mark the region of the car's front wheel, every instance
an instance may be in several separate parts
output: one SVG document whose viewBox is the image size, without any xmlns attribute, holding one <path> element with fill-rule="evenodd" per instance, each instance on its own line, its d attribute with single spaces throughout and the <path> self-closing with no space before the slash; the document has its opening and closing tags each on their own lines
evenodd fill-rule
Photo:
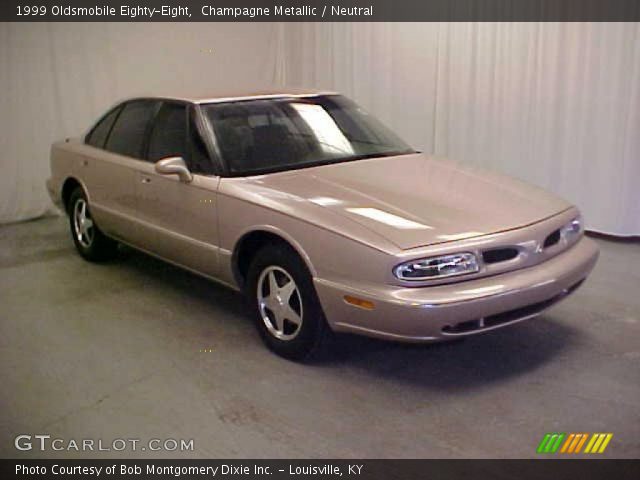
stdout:
<svg viewBox="0 0 640 480">
<path fill-rule="evenodd" d="M 283 245 L 267 245 L 256 254 L 250 266 L 247 281 L 247 294 L 256 318 L 256 325 L 266 345 L 276 353 L 286 358 L 297 360 L 307 359 L 319 352 L 330 332 L 313 285 L 312 279 L 305 265 L 294 250 Z"/>
<path fill-rule="evenodd" d="M 104 261 L 114 256 L 117 251 L 117 242 L 109 238 L 102 233 L 95 223 L 91 215 L 86 195 L 81 187 L 77 187 L 72 193 L 70 197 L 68 207 L 71 235 L 77 250 L 82 257 L 90 261 Z"/>
</svg>

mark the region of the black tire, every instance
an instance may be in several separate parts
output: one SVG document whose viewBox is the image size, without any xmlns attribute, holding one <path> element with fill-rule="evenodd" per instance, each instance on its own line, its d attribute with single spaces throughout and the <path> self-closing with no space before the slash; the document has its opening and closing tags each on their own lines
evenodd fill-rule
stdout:
<svg viewBox="0 0 640 480">
<path fill-rule="evenodd" d="M 327 323 L 313 284 L 312 277 L 301 258 L 292 248 L 282 244 L 269 244 L 259 250 L 250 264 L 246 285 L 246 293 L 255 318 L 256 326 L 266 346 L 277 354 L 285 358 L 298 361 L 309 360 L 319 355 L 332 333 Z M 287 274 L 294 282 L 298 294 L 292 293 L 290 297 L 281 301 L 279 308 L 291 307 L 293 314 L 301 313 L 299 327 L 284 319 L 282 332 L 276 332 L 277 328 L 275 317 L 268 307 L 261 308 L 258 289 L 260 281 L 264 295 L 266 284 L 269 273 L 274 273 L 278 282 L 282 282 L 285 288 L 288 284 Z M 293 335 L 293 338 L 280 338 L 276 335 Z M 267 319 L 262 315 L 266 312 Z"/>
<path fill-rule="evenodd" d="M 71 194 L 67 208 L 72 239 L 78 252 L 84 259 L 94 262 L 101 262 L 113 258 L 117 252 L 117 242 L 103 234 L 92 219 L 86 195 L 81 187 L 77 187 Z M 79 233 L 77 213 L 83 206 L 85 210 L 84 217 L 92 223 L 86 232 Z"/>
</svg>

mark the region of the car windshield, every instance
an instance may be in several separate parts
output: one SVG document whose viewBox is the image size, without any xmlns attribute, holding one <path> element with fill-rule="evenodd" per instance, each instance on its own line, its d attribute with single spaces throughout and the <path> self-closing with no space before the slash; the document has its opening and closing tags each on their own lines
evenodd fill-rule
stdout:
<svg viewBox="0 0 640 480">
<path fill-rule="evenodd" d="M 275 98 L 204 104 L 202 108 L 214 131 L 219 152 L 232 174 L 257 174 L 367 158 L 413 153 L 413 149 L 377 120 L 348 99 L 338 95 L 321 95 L 317 96 Z"/>
</svg>

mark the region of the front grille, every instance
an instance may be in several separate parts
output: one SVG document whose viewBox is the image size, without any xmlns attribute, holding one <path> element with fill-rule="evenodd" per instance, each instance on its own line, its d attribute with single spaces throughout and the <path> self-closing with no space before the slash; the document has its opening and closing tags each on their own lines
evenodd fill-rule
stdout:
<svg viewBox="0 0 640 480">
<path fill-rule="evenodd" d="M 499 248 L 485 251 L 482 253 L 483 261 L 488 264 L 501 262 L 510 260 L 518 256 L 518 250 L 515 248 Z"/>
<path fill-rule="evenodd" d="M 527 318 L 538 314 L 574 291 L 584 282 L 584 278 L 559 294 L 549 299 L 543 301 L 489 316 L 483 318 L 466 321 L 443 327 L 442 332 L 449 335 L 456 335 L 470 333 L 498 326 Z"/>
<path fill-rule="evenodd" d="M 546 237 L 543 244 L 543 248 L 548 248 L 558 243 L 560 239 L 560 230 L 558 229 L 553 232 Z"/>
</svg>

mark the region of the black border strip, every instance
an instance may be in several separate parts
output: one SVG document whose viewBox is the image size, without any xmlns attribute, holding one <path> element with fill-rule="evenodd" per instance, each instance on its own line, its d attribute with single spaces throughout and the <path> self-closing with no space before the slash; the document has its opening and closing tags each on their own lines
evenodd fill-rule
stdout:
<svg viewBox="0 0 640 480">
<path fill-rule="evenodd" d="M 355 21 L 380 22 L 384 21 L 399 22 L 466 21 L 529 22 L 550 21 L 635 22 L 640 21 L 640 1 L 636 0 L 372 0 L 93 0 L 1 0 L 0 5 L 0 22 L 79 21 L 142 22 L 214 22 L 225 21 L 263 22 L 278 21 L 332 22 Z M 221 15 L 209 15 L 202 12 L 209 7 L 230 7 L 237 9 Z M 72 8 L 100 8 L 91 15 L 73 15 Z M 179 16 L 162 15 L 161 6 L 181 8 Z M 132 16 L 121 9 L 124 5 L 141 9 L 139 15 Z M 299 7 L 296 11 L 285 14 L 276 8 Z M 39 7 L 35 15 L 26 14 L 25 7 Z M 154 15 L 147 13 L 155 9 Z M 255 9 L 262 9 L 257 15 Z"/>
<path fill-rule="evenodd" d="M 640 467 L 640 460 L 586 459 L 587 458 L 561 460 L 559 456 L 545 457 L 540 460 L 330 460 L 247 460 L 242 459 L 226 460 L 59 460 L 0 460 L 0 478 L 61 479 L 101 478 L 112 479 L 136 478 L 173 480 L 177 478 L 226 479 L 300 480 L 306 478 L 314 478 L 328 480 L 371 480 L 375 479 L 394 480 L 431 479 L 438 480 L 501 479 L 536 480 L 544 479 L 615 480 L 636 480 Z M 151 473 L 146 469 L 150 465 L 157 467 L 182 468 L 189 467 L 204 468 L 203 473 L 199 474 Z M 215 476 L 205 471 L 207 467 L 218 468 Z M 59 472 L 64 468 L 65 474 L 53 474 L 54 467 Z M 314 467 L 320 469 L 311 474 L 308 469 Z M 65 473 L 76 467 L 78 473 Z M 97 468 L 101 468 L 99 476 L 95 474 Z M 263 469 L 256 474 L 256 466 Z M 227 468 L 226 474 L 222 469 L 225 464 Z M 233 471 L 229 466 L 238 467 Z"/>
</svg>

